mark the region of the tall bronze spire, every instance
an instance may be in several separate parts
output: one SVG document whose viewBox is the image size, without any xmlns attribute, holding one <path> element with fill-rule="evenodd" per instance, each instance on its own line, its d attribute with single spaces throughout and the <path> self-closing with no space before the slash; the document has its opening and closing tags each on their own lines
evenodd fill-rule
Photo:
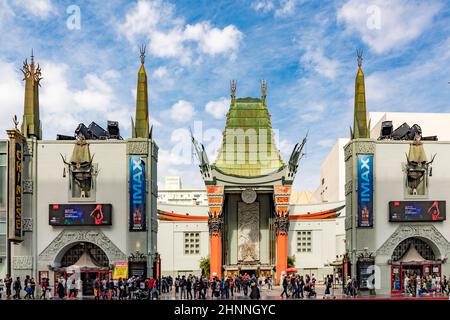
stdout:
<svg viewBox="0 0 450 320">
<path fill-rule="evenodd" d="M 354 122 L 353 131 L 351 130 L 351 139 L 366 138 L 370 138 L 370 132 L 369 127 L 367 123 L 367 115 L 365 93 L 365 84 L 364 75 L 362 69 L 362 50 L 357 50 L 358 70 L 355 81 L 355 88 L 354 111 Z"/>
<path fill-rule="evenodd" d="M 42 137 L 42 133 L 39 108 L 39 89 L 41 77 L 41 69 L 38 63 L 37 68 L 35 66 L 33 50 L 32 49 L 31 58 L 31 62 L 29 65 L 27 59 L 23 62 L 22 71 L 24 75 L 25 87 L 24 110 L 22 128 L 21 126 L 22 133 L 25 137 L 29 137 L 33 136 L 40 140 Z"/>
<path fill-rule="evenodd" d="M 148 106 L 147 76 L 144 65 L 145 61 L 145 45 L 140 46 L 140 54 L 141 66 L 138 73 L 137 93 L 136 102 L 136 107 L 135 124 L 132 120 L 132 138 L 149 138 L 149 129 Z"/>
</svg>

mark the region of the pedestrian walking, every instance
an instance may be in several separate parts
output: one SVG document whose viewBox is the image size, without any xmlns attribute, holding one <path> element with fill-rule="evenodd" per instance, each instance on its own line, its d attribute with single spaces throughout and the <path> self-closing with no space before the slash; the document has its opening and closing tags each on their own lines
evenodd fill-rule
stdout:
<svg viewBox="0 0 450 320">
<path fill-rule="evenodd" d="M 11 289 L 13 281 L 9 274 L 7 274 L 5 279 L 4 280 L 5 285 L 6 289 L 6 298 L 9 299 L 11 298 L 11 293 L 12 295 Z"/>
<path fill-rule="evenodd" d="M 0 301 L 2 298 L 5 286 L 3 279 L 0 279 Z"/>
<path fill-rule="evenodd" d="M 20 277 L 17 277 L 13 284 L 13 288 L 15 292 L 14 296 L 12 297 L 15 299 L 19 299 L 20 301 L 21 297 L 20 295 L 21 293 L 22 287 Z"/>
<path fill-rule="evenodd" d="M 65 288 L 64 283 L 61 279 L 58 283 L 57 287 L 57 291 L 58 297 L 60 300 L 63 300 L 65 295 Z"/>
<path fill-rule="evenodd" d="M 259 288 L 257 284 L 253 282 L 251 286 L 251 288 L 250 299 L 255 300 L 259 300 L 260 298 L 260 292 Z"/>
<path fill-rule="evenodd" d="M 288 281 L 287 276 L 284 276 L 282 282 L 283 292 L 281 294 L 282 299 L 284 294 L 286 295 L 286 298 L 289 298 L 289 295 L 287 291 L 288 287 Z"/>
</svg>

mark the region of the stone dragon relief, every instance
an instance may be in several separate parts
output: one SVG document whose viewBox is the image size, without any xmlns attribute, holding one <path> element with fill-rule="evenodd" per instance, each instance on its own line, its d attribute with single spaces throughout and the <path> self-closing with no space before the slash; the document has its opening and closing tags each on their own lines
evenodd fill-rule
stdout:
<svg viewBox="0 0 450 320">
<path fill-rule="evenodd" d="M 259 203 L 255 202 L 248 204 L 239 201 L 238 206 L 238 260 L 244 262 L 250 263 L 258 261 L 260 257 L 259 246 Z"/>
<path fill-rule="evenodd" d="M 415 237 L 423 238 L 428 240 L 432 242 L 437 247 L 440 252 L 436 255 L 441 257 L 443 259 L 447 257 L 450 252 L 450 244 L 440 232 L 432 225 L 400 225 L 396 230 L 384 243 L 376 252 L 376 255 L 382 255 L 391 256 L 397 246 L 404 240 L 408 238 Z"/>
<path fill-rule="evenodd" d="M 73 244 L 81 242 L 89 242 L 94 244 L 101 248 L 104 251 L 108 258 L 110 263 L 118 261 L 126 261 L 127 257 L 104 233 L 100 231 L 78 230 L 63 230 L 39 255 L 39 261 L 45 261 L 48 265 L 52 265 L 63 249 Z"/>
</svg>

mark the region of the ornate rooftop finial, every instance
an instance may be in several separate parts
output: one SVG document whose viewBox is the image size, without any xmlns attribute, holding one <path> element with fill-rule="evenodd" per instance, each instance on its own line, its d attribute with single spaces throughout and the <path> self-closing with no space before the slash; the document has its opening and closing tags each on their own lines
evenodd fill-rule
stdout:
<svg viewBox="0 0 450 320">
<path fill-rule="evenodd" d="M 14 126 L 15 124 L 15 129 L 18 130 L 19 121 L 18 120 L 17 115 L 14 115 L 13 120 Z"/>
<path fill-rule="evenodd" d="M 264 98 L 266 97 L 267 87 L 267 80 L 260 80 L 261 89 L 262 97 Z"/>
<path fill-rule="evenodd" d="M 43 79 L 40 66 L 38 63 L 34 76 L 35 77 L 35 81 L 40 87 L 40 80 Z"/>
<path fill-rule="evenodd" d="M 235 98 L 236 89 L 237 81 L 235 80 L 231 80 L 230 83 L 231 96 L 234 101 Z"/>
<path fill-rule="evenodd" d="M 363 52 L 362 49 L 357 49 L 357 55 L 358 67 L 361 67 L 362 66 L 362 62 L 363 58 L 362 56 Z"/>
<path fill-rule="evenodd" d="M 39 65 L 35 66 L 34 51 L 32 48 L 31 53 L 31 60 L 28 64 L 27 58 L 23 63 L 22 71 L 24 76 L 23 80 L 25 81 L 25 88 L 24 107 L 23 120 L 21 128 L 22 133 L 27 137 L 35 136 L 39 141 L 42 137 L 39 107 L 39 83 L 42 78 L 41 73 L 41 69 Z"/>
<path fill-rule="evenodd" d="M 145 60 L 145 53 L 146 47 L 145 45 L 141 45 L 139 49 L 140 51 L 140 56 L 141 64 L 144 64 Z"/>
</svg>

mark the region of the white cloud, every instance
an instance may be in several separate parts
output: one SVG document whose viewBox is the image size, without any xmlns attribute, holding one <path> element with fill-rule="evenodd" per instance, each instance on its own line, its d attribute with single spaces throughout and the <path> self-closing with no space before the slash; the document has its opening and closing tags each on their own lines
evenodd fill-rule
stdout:
<svg viewBox="0 0 450 320">
<path fill-rule="evenodd" d="M 293 14 L 295 10 L 297 0 L 281 0 L 277 1 L 269 0 L 258 0 L 260 1 L 255 1 L 250 5 L 254 10 L 259 11 L 266 13 L 274 11 L 275 17 L 282 17 L 289 16 Z"/>
<path fill-rule="evenodd" d="M 135 42 L 137 37 L 143 36 L 149 40 L 149 52 L 156 57 L 167 58 L 178 58 L 181 64 L 186 65 L 192 62 L 195 54 L 201 57 L 202 54 L 213 56 L 220 54 L 227 55 L 232 59 L 236 57 L 236 53 L 243 38 L 242 32 L 234 25 L 228 25 L 222 29 L 212 26 L 209 21 L 203 21 L 193 24 L 186 24 L 183 19 L 176 16 L 174 6 L 162 0 L 139 0 L 136 5 L 129 10 L 125 17 L 125 21 L 118 26 L 118 33 L 123 35 L 131 42 Z"/>
<path fill-rule="evenodd" d="M 153 77 L 158 78 L 165 78 L 167 77 L 169 73 L 167 68 L 165 66 L 161 66 L 154 70 L 153 75 Z"/>
<path fill-rule="evenodd" d="M 28 13 L 38 17 L 42 19 L 48 18 L 51 15 L 56 13 L 56 8 L 52 2 L 51 0 L 15 0 L 14 3 L 15 5 L 20 7 L 23 10 L 27 11 Z"/>
<path fill-rule="evenodd" d="M 162 26 L 167 25 L 171 17 L 173 16 L 174 6 L 162 0 L 144 1 L 140 0 L 128 12 L 125 17 L 125 21 L 119 25 L 118 29 L 119 33 L 123 34 L 130 42 L 134 42 L 136 36 L 145 35 L 155 31 Z"/>
<path fill-rule="evenodd" d="M 322 118 L 323 115 L 325 110 L 325 106 L 323 104 L 317 103 L 312 103 L 305 108 L 301 110 L 301 114 L 300 116 L 303 121 L 308 122 L 313 122 L 318 120 Z"/>
<path fill-rule="evenodd" d="M 348 32 L 358 33 L 366 44 L 372 48 L 375 52 L 380 54 L 402 46 L 418 37 L 432 24 L 433 18 L 439 11 L 442 7 L 441 3 L 434 1 L 427 1 L 421 2 L 417 1 L 399 0 L 386 1 L 382 0 L 375 0 L 367 2 L 356 0 L 351 0 L 341 7 L 337 14 L 338 21 L 345 23 Z"/>
<path fill-rule="evenodd" d="M 325 56 L 323 52 L 323 48 L 314 49 L 308 48 L 300 60 L 302 64 L 303 63 L 307 69 L 313 70 L 319 74 L 326 77 L 330 79 L 334 79 L 336 77 L 339 66 L 339 61 L 331 59 Z"/>
<path fill-rule="evenodd" d="M 95 121 L 102 126 L 106 126 L 106 120 L 116 120 L 120 122 L 121 128 L 130 128 L 130 109 L 120 104 L 114 91 L 107 81 L 118 74 L 115 70 L 106 71 L 102 76 L 92 73 L 85 76 L 80 89 L 73 89 L 74 84 L 69 81 L 68 76 L 70 69 L 68 65 L 48 62 L 42 62 L 42 73 L 44 78 L 41 83 L 40 96 L 40 112 L 44 138 L 54 138 L 57 133 L 72 135 L 77 125 L 83 121 Z M 15 113 L 22 123 L 24 92 L 24 84 L 21 73 L 17 69 L 17 65 L 0 60 L 0 104 L 1 108 L 0 125 L 0 137 L 5 138 L 5 130 L 13 127 L 12 118 Z"/>
<path fill-rule="evenodd" d="M 260 1 L 256 1 L 252 3 L 252 8 L 257 11 L 268 12 L 272 11 L 275 7 L 273 1 L 267 0 L 264 0 Z"/>
<path fill-rule="evenodd" d="M 275 11 L 275 16 L 280 17 L 288 16 L 293 14 L 295 9 L 296 1 L 294 0 L 281 0 L 280 3 L 281 7 Z"/>
<path fill-rule="evenodd" d="M 6 134 L 5 130 L 13 127 L 12 117 L 16 114 L 21 123 L 21 112 L 19 111 L 23 109 L 24 90 L 19 72 L 16 71 L 16 67 L 14 64 L 5 62 L 0 60 L 0 106 L 1 110 L 0 123 L 0 137 L 6 137 Z"/>
<path fill-rule="evenodd" d="M 223 97 L 217 100 L 211 101 L 209 101 L 205 106 L 205 111 L 215 118 L 216 119 L 220 119 L 224 118 L 229 108 L 230 103 L 230 99 Z"/>
<path fill-rule="evenodd" d="M 96 110 L 96 112 L 107 112 L 112 103 L 113 91 L 110 85 L 96 75 L 94 74 L 87 74 L 84 78 L 85 89 L 75 92 L 74 93 L 73 97 L 80 111 L 89 111 Z"/>
<path fill-rule="evenodd" d="M 330 148 L 332 146 L 336 143 L 336 139 L 322 139 L 318 141 L 317 140 L 317 145 L 323 148 Z"/>
<path fill-rule="evenodd" d="M 195 113 L 195 109 L 192 103 L 189 102 L 184 100 L 180 100 L 177 102 L 170 108 L 169 113 L 170 118 L 178 122 L 187 122 L 191 121 Z"/>
<path fill-rule="evenodd" d="M 187 40 L 193 40 L 198 42 L 201 51 L 210 55 L 214 55 L 223 53 L 236 52 L 243 37 L 243 34 L 233 25 L 229 25 L 222 29 L 216 28 L 211 26 L 210 22 L 202 22 L 192 25 L 187 25 L 184 33 Z"/>
</svg>

